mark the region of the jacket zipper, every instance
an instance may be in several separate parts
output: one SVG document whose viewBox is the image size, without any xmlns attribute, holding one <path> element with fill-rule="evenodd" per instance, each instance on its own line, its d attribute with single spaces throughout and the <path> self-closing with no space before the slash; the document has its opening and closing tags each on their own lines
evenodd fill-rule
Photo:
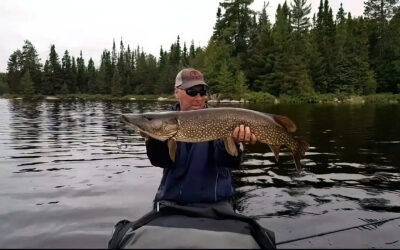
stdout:
<svg viewBox="0 0 400 250">
<path fill-rule="evenodd" d="M 216 179 L 215 186 L 215 201 L 217 201 L 217 188 L 218 180 L 219 172 L 217 171 Z"/>
</svg>

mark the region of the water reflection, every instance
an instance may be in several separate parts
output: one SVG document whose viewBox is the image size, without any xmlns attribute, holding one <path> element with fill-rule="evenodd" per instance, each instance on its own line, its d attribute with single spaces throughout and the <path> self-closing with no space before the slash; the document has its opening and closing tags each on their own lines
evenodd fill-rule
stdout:
<svg viewBox="0 0 400 250">
<path fill-rule="evenodd" d="M 159 102 L 113 102 L 51 101 L 29 102 L 18 100 L 0 100 L 0 111 L 3 118 L 0 122 L 0 165 L 2 173 L 0 177 L 0 202 L 5 205 L 0 210 L 0 235 L 7 235 L 7 239 L 0 236 L 0 244 L 5 247 L 71 247 L 65 235 L 71 235 L 82 240 L 80 246 L 102 248 L 106 246 L 113 224 L 121 218 L 135 219 L 148 211 L 160 180 L 162 170 L 152 167 L 146 156 L 144 140 L 137 132 L 126 130 L 117 120 L 121 113 L 140 113 L 170 110 L 171 103 Z M 337 217 L 351 224 L 389 218 L 392 213 L 399 213 L 400 159 L 400 133 L 397 126 L 400 122 L 400 105 L 240 105 L 244 107 L 268 113 L 287 114 L 298 126 L 296 134 L 310 143 L 311 147 L 303 161 L 304 171 L 299 174 L 295 169 L 291 153 L 283 148 L 278 164 L 268 148 L 264 144 L 247 145 L 242 168 L 233 171 L 233 179 L 236 190 L 236 206 L 239 212 L 257 218 L 269 228 L 277 232 L 277 240 L 292 238 L 298 233 L 306 231 L 303 222 L 312 218 L 321 231 L 327 230 L 339 223 Z M 41 232 L 22 228 L 26 223 L 40 225 Z M 390 247 L 399 246 L 392 239 Z"/>
</svg>

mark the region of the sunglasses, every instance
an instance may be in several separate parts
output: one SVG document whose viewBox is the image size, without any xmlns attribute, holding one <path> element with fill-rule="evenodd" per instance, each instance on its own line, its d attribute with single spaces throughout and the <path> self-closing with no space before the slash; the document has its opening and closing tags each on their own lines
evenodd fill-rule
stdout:
<svg viewBox="0 0 400 250">
<path fill-rule="evenodd" d="M 203 88 L 199 90 L 198 90 L 194 88 L 187 88 L 189 89 L 185 89 L 186 94 L 192 97 L 194 97 L 198 95 L 196 94 L 200 94 L 200 96 L 205 96 L 207 94 L 207 90 Z"/>
</svg>

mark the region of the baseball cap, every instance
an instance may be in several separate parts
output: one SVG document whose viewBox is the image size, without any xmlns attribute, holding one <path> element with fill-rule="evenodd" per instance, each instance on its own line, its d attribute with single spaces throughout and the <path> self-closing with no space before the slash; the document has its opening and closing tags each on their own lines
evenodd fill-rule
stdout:
<svg viewBox="0 0 400 250">
<path fill-rule="evenodd" d="M 177 74 L 175 84 L 175 88 L 178 88 L 187 89 L 196 85 L 202 85 L 209 86 L 204 81 L 204 79 L 203 74 L 199 71 L 195 69 L 191 68 L 187 68 L 183 69 Z"/>
</svg>

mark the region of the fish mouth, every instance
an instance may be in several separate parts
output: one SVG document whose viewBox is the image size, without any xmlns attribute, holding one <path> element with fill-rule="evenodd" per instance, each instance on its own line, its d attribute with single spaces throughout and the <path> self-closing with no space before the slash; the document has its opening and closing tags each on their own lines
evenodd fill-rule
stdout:
<svg viewBox="0 0 400 250">
<path fill-rule="evenodd" d="M 147 126 L 141 127 L 144 124 L 141 124 L 141 116 L 136 116 L 129 118 L 129 115 L 121 115 L 119 119 L 129 130 L 132 130 L 142 132 L 150 136 L 151 137 L 161 141 L 164 141 L 172 137 L 176 134 L 176 132 L 172 133 L 169 133 L 164 135 L 156 134 L 145 128 Z M 137 122 L 138 124 L 135 123 Z"/>
<path fill-rule="evenodd" d="M 119 121 L 120 119 L 120 123 L 121 122 L 129 128 L 135 130 L 140 130 L 141 132 L 141 129 L 130 121 L 128 117 L 124 115 L 121 115 Z"/>
</svg>

